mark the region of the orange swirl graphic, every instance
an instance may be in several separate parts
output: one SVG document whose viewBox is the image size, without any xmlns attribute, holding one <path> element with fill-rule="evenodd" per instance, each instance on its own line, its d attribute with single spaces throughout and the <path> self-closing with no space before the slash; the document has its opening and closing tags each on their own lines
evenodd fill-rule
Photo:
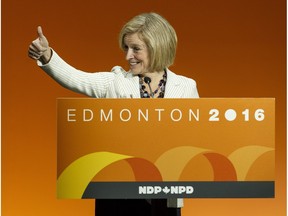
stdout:
<svg viewBox="0 0 288 216">
<path fill-rule="evenodd" d="M 133 171 L 135 178 L 136 181 L 162 181 L 162 177 L 160 172 L 154 164 L 147 160 L 140 158 L 129 158 L 125 160 L 130 164 L 130 165 L 133 170 Z M 149 173 L 148 175 L 146 174 Z"/>
<path fill-rule="evenodd" d="M 209 153 L 205 153 L 203 154 L 209 161 L 213 168 L 214 174 L 214 181 L 236 181 L 237 179 L 236 171 L 233 165 L 229 159 L 227 157 L 217 153 L 211 153 L 213 152 Z"/>
<path fill-rule="evenodd" d="M 163 179 L 163 181 L 169 181 L 174 180 L 179 178 L 184 168 L 189 161 L 194 157 L 200 154 L 211 151 L 209 150 L 195 147 L 187 146 L 180 146 L 182 147 L 177 147 L 169 150 L 165 152 L 159 157 L 155 163 L 156 166 L 160 171 L 162 175 Z"/>
<path fill-rule="evenodd" d="M 179 180 L 181 174 L 184 170 L 188 162 L 198 155 L 201 154 L 206 157 L 210 164 L 213 170 L 214 180 L 217 181 L 236 181 L 237 179 L 236 171 L 233 165 L 227 157 L 222 155 L 218 153 L 212 152 L 211 150 L 194 147 L 188 146 L 183 146 L 181 147 L 177 147 L 169 150 L 162 154 L 155 163 L 162 175 L 164 181 L 169 181 L 177 179 Z"/>
<path fill-rule="evenodd" d="M 189 146 L 181 146 L 169 150 L 165 152 L 158 158 L 154 164 L 147 160 L 142 158 L 108 152 L 97 152 L 86 155 L 76 160 L 72 163 L 62 172 L 57 181 L 57 194 L 59 198 L 81 198 L 89 182 L 102 170 L 110 165 L 123 161 L 127 162 L 132 169 L 136 181 L 172 181 L 179 180 L 187 165 L 190 161 L 198 155 L 203 155 L 208 161 L 213 171 L 214 181 L 230 181 L 245 180 L 248 171 L 258 158 L 267 152 L 275 150 L 271 148 L 260 146 L 247 146 L 239 148 L 230 154 L 228 158 L 225 156 L 207 149 Z"/>
<path fill-rule="evenodd" d="M 248 172 L 251 167 L 256 161 L 258 158 L 267 152 L 275 150 L 272 148 L 261 146 L 246 146 L 238 149 L 231 153 L 228 158 L 233 164 L 236 169 L 237 173 L 237 179 L 241 181 L 244 181 Z"/>
<path fill-rule="evenodd" d="M 81 199 L 82 196 L 87 186 L 91 180 L 97 173 L 110 164 L 117 161 L 129 158 L 131 158 L 131 156 L 124 155 L 107 152 L 96 152 L 84 156 L 74 161 L 62 172 L 57 181 L 57 198 Z"/>
</svg>

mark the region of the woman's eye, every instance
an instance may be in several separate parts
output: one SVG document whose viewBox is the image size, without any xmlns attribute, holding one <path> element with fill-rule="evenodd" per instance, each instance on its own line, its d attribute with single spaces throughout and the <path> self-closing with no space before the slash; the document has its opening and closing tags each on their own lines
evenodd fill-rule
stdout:
<svg viewBox="0 0 288 216">
<path fill-rule="evenodd" d="M 135 51 L 139 51 L 141 49 L 138 47 L 134 47 L 133 50 Z"/>
<path fill-rule="evenodd" d="M 132 52 L 137 52 L 141 50 L 141 48 L 139 47 L 130 47 L 127 45 L 126 44 L 123 48 L 124 51 L 127 52 L 128 52 L 129 49 L 132 49 L 134 51 Z"/>
</svg>

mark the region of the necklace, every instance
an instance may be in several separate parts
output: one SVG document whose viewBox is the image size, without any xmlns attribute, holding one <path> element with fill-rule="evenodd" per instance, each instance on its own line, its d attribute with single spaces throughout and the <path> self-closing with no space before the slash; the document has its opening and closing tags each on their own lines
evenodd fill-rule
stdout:
<svg viewBox="0 0 288 216">
<path fill-rule="evenodd" d="M 139 82 L 140 92 L 141 98 L 150 98 L 152 97 L 159 92 L 158 98 L 164 98 L 165 89 L 167 78 L 167 74 L 165 69 L 164 72 L 162 79 L 159 82 L 158 86 L 156 90 L 149 93 L 148 92 L 146 89 L 146 86 L 144 84 L 144 77 L 139 76 Z M 149 83 L 148 85 L 150 85 Z"/>
</svg>

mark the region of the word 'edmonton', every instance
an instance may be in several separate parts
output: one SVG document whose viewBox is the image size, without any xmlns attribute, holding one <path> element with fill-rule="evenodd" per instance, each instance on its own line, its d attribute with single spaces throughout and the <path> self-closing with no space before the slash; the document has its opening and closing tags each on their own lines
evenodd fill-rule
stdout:
<svg viewBox="0 0 288 216">
<path fill-rule="evenodd" d="M 87 122 L 95 121 L 106 122 L 111 122 L 115 120 L 118 121 L 127 122 L 131 120 L 140 122 L 157 121 L 165 121 L 170 120 L 174 122 L 178 122 L 182 120 L 189 121 L 200 122 L 200 109 L 189 109 L 183 110 L 175 108 L 176 109 L 167 110 L 163 108 L 158 108 L 156 109 L 136 109 L 132 111 L 129 109 L 120 109 L 115 110 L 111 109 L 101 109 L 97 110 L 85 109 L 67 109 L 67 122 L 74 122 L 78 121 Z M 255 110 L 245 109 L 237 112 L 236 110 L 230 108 L 225 110 L 220 113 L 220 110 L 213 108 L 206 112 L 208 121 L 213 122 L 218 122 L 222 120 L 231 121 L 236 120 L 238 116 L 240 120 L 245 121 L 255 120 L 260 122 L 265 120 L 265 110 L 260 108 Z"/>
<path fill-rule="evenodd" d="M 185 112 L 179 109 L 175 109 L 167 111 L 167 110 L 159 108 L 160 109 L 155 109 L 151 110 L 147 109 L 140 109 L 132 111 L 128 109 L 123 109 L 115 111 L 116 110 L 110 109 L 106 110 L 102 109 L 97 110 L 97 111 L 89 109 L 80 109 L 82 110 L 74 109 L 67 109 L 67 122 L 74 122 L 79 121 L 88 122 L 95 121 L 107 122 L 115 120 L 119 120 L 123 122 L 127 122 L 132 120 L 135 121 L 147 121 L 151 120 L 155 121 L 161 121 L 168 118 L 170 120 L 177 122 L 183 120 L 184 118 L 190 121 L 200 121 L 200 113 L 199 109 L 193 110 L 188 108 Z"/>
</svg>

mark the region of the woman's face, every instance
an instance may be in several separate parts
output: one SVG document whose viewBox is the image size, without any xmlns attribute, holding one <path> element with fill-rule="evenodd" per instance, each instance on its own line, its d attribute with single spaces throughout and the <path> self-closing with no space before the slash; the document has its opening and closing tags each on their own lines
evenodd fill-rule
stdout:
<svg viewBox="0 0 288 216">
<path fill-rule="evenodd" d="M 148 71 L 149 60 L 148 49 L 146 45 L 139 37 L 137 33 L 133 33 L 135 34 L 130 34 L 125 36 L 124 41 L 124 46 L 125 44 L 124 50 L 126 54 L 126 60 L 127 60 L 130 67 L 130 71 L 134 74 L 136 75 L 141 74 L 149 72 Z"/>
</svg>

